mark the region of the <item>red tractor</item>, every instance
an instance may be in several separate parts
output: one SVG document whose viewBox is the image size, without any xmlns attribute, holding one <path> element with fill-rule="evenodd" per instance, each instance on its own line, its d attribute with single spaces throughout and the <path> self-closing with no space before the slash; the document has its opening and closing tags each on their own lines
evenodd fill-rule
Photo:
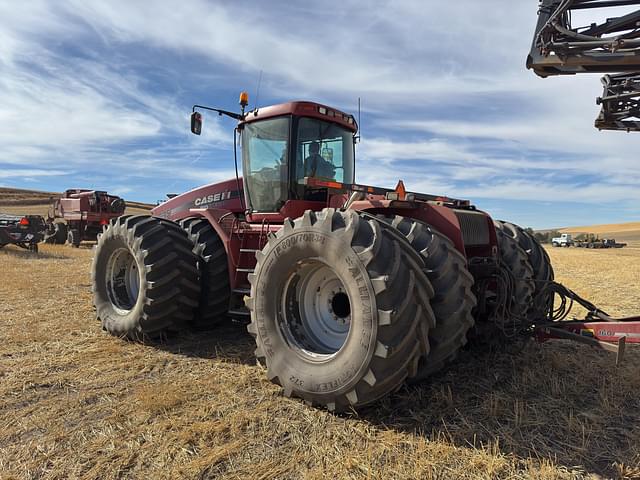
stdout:
<svg viewBox="0 0 640 480">
<path fill-rule="evenodd" d="M 248 330 L 255 339 L 257 360 L 266 367 L 268 379 L 282 386 L 284 393 L 336 411 L 367 405 L 400 387 L 406 381 L 418 381 L 448 365 L 471 335 L 498 330 L 508 335 L 530 328 L 533 319 L 546 317 L 552 299 L 543 286 L 554 277 L 548 256 L 535 239 L 517 225 L 495 221 L 467 201 L 442 196 L 407 192 L 401 181 L 395 190 L 356 184 L 354 155 L 358 129 L 355 117 L 323 104 L 301 101 L 260 108 L 246 113 L 247 97 L 242 94 L 240 114 L 196 105 L 191 118 L 191 132 L 201 134 L 203 108 L 234 118 L 241 146 L 243 177 L 200 187 L 171 199 L 156 207 L 150 216 L 122 216 L 112 221 L 99 238 L 92 269 L 95 308 L 105 330 L 116 336 L 133 338 L 150 337 L 184 328 L 189 324 L 207 328 L 228 317 L 250 317 Z"/>
<path fill-rule="evenodd" d="M 110 195 L 106 192 L 86 189 L 67 189 L 60 198 L 51 203 L 47 218 L 48 228 L 44 243 L 62 244 L 66 242 L 77 248 L 83 240 L 96 240 L 97 236 L 109 222 L 110 220 L 123 214 L 126 207 L 124 200 L 117 196 Z M 59 219 L 64 219 L 67 223 L 55 222 Z"/>
</svg>

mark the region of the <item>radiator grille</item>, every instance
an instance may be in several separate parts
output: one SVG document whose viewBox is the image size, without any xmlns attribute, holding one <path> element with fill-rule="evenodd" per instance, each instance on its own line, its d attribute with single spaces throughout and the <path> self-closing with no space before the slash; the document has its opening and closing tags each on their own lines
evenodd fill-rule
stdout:
<svg viewBox="0 0 640 480">
<path fill-rule="evenodd" d="M 460 224 L 463 238 L 465 245 L 488 245 L 490 242 L 489 223 L 485 214 L 479 212 L 460 210 L 454 210 Z"/>
</svg>

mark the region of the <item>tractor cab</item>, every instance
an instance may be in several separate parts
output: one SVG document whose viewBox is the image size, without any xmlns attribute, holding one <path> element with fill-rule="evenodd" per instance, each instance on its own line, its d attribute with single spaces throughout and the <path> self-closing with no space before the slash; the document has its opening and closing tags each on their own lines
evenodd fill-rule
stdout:
<svg viewBox="0 0 640 480">
<path fill-rule="evenodd" d="M 306 179 L 312 178 L 350 184 L 354 182 L 354 154 L 357 125 L 353 116 L 314 102 L 293 102 L 256 109 L 245 114 L 242 95 L 243 114 L 228 115 L 238 120 L 242 158 L 244 195 L 247 210 L 254 213 L 278 213 L 288 200 L 297 200 L 327 202 L 329 189 L 309 186 Z M 201 127 L 201 120 L 195 106 L 192 118 L 192 132 L 198 134 Z"/>
</svg>

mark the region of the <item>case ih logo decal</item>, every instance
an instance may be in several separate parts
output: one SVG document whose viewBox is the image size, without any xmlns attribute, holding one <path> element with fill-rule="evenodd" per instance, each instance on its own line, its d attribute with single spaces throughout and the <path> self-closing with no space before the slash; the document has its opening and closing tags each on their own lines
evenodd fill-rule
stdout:
<svg viewBox="0 0 640 480">
<path fill-rule="evenodd" d="M 225 200 L 230 199 L 232 195 L 232 191 L 227 191 L 225 192 L 221 192 L 201 197 L 196 199 L 194 203 L 195 206 L 200 206 Z"/>
</svg>

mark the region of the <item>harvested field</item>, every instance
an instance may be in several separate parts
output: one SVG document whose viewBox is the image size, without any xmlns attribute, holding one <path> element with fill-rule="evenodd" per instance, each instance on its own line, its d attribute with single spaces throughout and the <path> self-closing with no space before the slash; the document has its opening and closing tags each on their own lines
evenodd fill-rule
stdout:
<svg viewBox="0 0 640 480">
<path fill-rule="evenodd" d="M 358 414 L 336 416 L 281 396 L 254 361 L 252 342 L 244 327 L 233 323 L 206 334 L 188 332 L 159 344 L 140 345 L 110 337 L 101 331 L 91 307 L 89 267 L 92 249 L 44 245 L 37 257 L 10 246 L 0 252 L 0 478 L 444 478 L 594 478 L 598 476 L 640 479 L 640 350 L 629 349 L 625 364 L 616 369 L 613 355 L 572 343 L 559 342 L 540 345 L 530 342 L 498 351 L 466 351 L 452 369 L 423 385 L 404 388 L 386 400 Z M 559 279 L 612 314 L 634 314 L 640 307 L 640 247 L 615 250 L 549 249 Z"/>
</svg>

